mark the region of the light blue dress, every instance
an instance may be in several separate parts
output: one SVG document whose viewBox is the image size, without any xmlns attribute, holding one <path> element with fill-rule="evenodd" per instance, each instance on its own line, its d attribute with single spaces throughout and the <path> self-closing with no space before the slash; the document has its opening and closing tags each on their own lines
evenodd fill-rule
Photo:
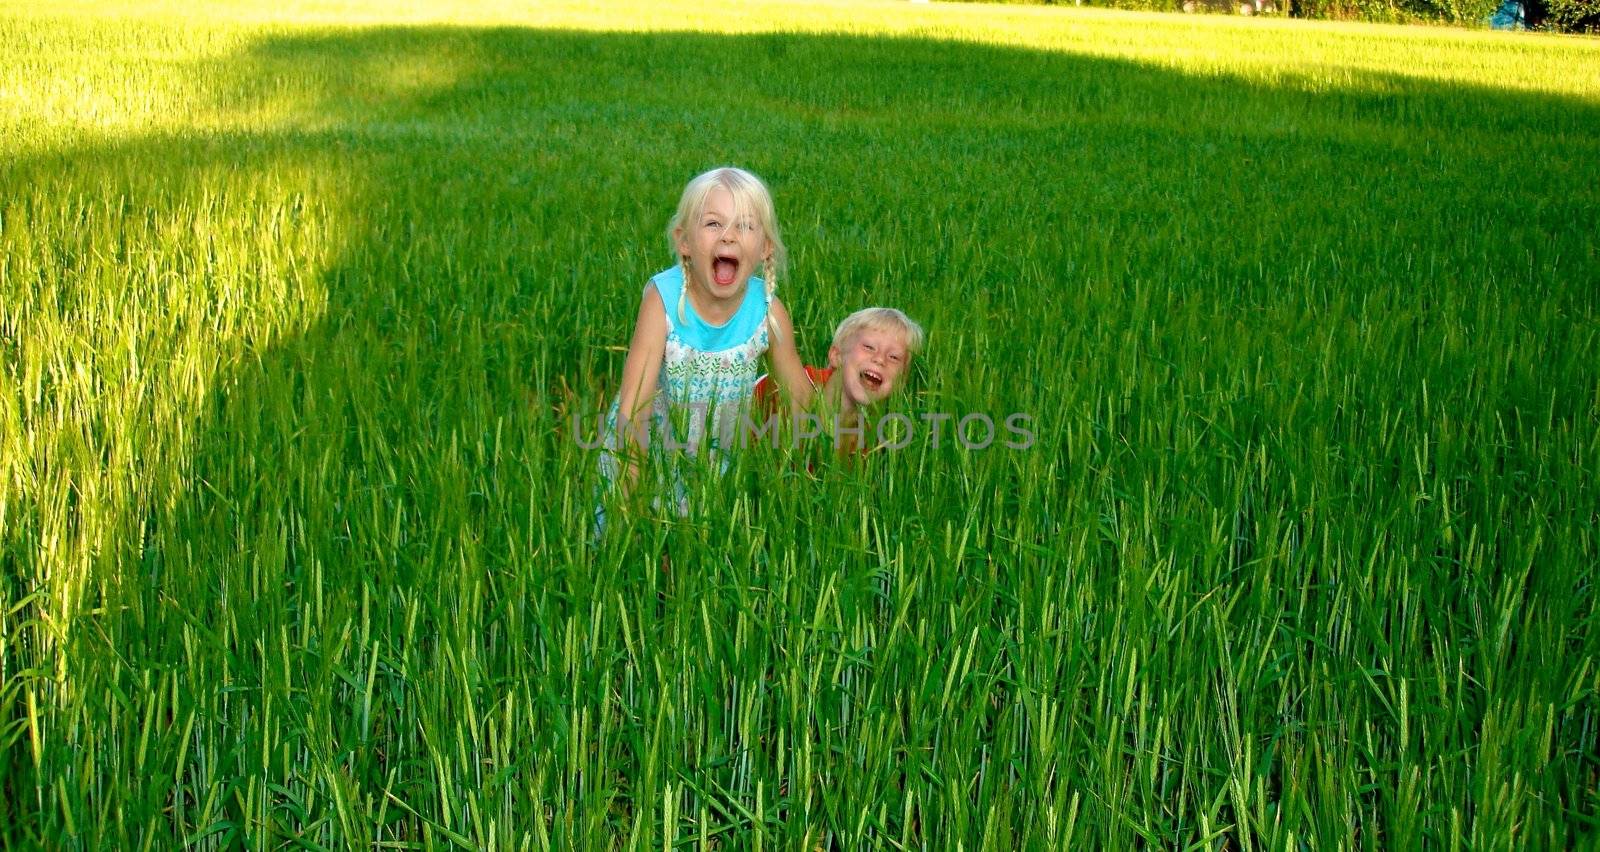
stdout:
<svg viewBox="0 0 1600 852">
<path fill-rule="evenodd" d="M 693 469 L 725 470 L 741 416 L 745 414 L 759 374 L 759 360 L 768 348 L 768 319 L 771 296 L 761 278 L 751 277 L 739 309 L 727 322 L 714 326 L 700 317 L 684 294 L 683 268 L 677 265 L 652 277 L 645 288 L 655 287 L 665 307 L 668 329 L 656 393 L 650 413 L 648 451 L 679 514 L 687 513 L 687 480 Z M 616 451 L 620 445 L 617 425 L 621 399 L 614 400 L 607 418 L 600 469 L 606 489 L 616 480 L 620 466 Z M 604 530 L 604 508 L 597 506 L 597 532 Z"/>
</svg>

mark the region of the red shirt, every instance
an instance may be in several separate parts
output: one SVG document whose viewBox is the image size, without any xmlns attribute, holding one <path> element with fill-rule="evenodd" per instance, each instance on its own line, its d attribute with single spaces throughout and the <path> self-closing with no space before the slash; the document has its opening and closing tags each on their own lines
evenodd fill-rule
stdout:
<svg viewBox="0 0 1600 852">
<path fill-rule="evenodd" d="M 752 409 L 765 413 L 775 412 L 778 404 L 778 387 L 774 378 L 769 374 L 760 377 L 754 388 Z M 827 382 L 833 373 L 833 368 L 804 366 L 805 373 L 815 389 L 820 390 Z"/>
<path fill-rule="evenodd" d="M 766 414 L 777 414 L 779 402 L 778 385 L 769 373 L 761 377 L 754 388 L 752 410 Z M 804 370 L 814 389 L 820 392 L 834 373 L 834 367 L 815 367 L 807 365 Z M 858 444 L 855 448 L 856 454 L 864 456 L 870 452 L 870 447 Z"/>
</svg>

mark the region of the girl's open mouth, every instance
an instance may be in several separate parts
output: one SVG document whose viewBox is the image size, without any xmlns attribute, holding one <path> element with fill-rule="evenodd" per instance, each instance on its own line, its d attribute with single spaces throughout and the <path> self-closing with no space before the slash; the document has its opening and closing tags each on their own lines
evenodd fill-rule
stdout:
<svg viewBox="0 0 1600 852">
<path fill-rule="evenodd" d="M 727 286 L 732 284 L 736 278 L 739 266 L 737 260 L 731 258 L 719 256 L 713 261 L 713 278 L 719 286 Z"/>
<path fill-rule="evenodd" d="M 881 388 L 883 380 L 880 374 L 870 370 L 864 370 L 859 375 L 862 382 L 868 389 L 876 391 Z"/>
</svg>

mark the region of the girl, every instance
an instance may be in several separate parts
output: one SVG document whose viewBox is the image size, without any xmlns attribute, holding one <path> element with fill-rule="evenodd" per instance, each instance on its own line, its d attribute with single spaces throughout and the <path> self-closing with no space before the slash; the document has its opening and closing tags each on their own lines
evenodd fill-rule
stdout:
<svg viewBox="0 0 1600 852">
<path fill-rule="evenodd" d="M 622 386 L 607 421 L 605 450 L 601 457 L 601 474 L 626 492 L 635 486 L 646 457 L 662 458 L 666 482 L 679 514 L 686 512 L 685 456 L 724 465 L 729 433 L 724 427 L 744 414 L 759 372 L 757 361 L 766 353 L 772 373 L 798 406 L 809 403 L 811 388 L 798 356 L 789 313 L 774 294 L 785 256 L 769 190 L 754 174 L 727 166 L 698 175 L 685 188 L 667 234 L 679 262 L 647 282 L 624 366 Z M 604 512 L 597 510 L 598 529 L 604 529 Z"/>
</svg>

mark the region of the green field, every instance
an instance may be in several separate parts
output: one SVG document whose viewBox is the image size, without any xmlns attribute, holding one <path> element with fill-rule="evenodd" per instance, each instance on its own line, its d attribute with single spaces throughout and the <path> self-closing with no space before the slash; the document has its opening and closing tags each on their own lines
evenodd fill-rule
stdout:
<svg viewBox="0 0 1600 852">
<path fill-rule="evenodd" d="M 1600 41 L 1548 36 L 1060 9 L 891 4 L 582 7 L 485 2 L 444 15 L 419 2 L 23 3 L 0 8 L 0 706 L 0 845 L 11 847 L 995 849 L 1500 849 L 1589 847 L 1600 835 L 1600 256 Z M 644 279 L 673 262 L 662 231 L 687 179 L 723 162 L 749 167 L 771 184 L 792 264 L 782 287 L 807 362 L 822 360 L 834 322 L 868 303 L 901 306 L 931 332 L 902 411 L 1032 415 L 1039 441 L 1026 452 L 919 440 L 864 467 L 750 456 L 686 518 L 638 516 L 590 545 L 595 456 L 574 443 L 569 418 L 601 411 L 615 390 Z"/>
</svg>

